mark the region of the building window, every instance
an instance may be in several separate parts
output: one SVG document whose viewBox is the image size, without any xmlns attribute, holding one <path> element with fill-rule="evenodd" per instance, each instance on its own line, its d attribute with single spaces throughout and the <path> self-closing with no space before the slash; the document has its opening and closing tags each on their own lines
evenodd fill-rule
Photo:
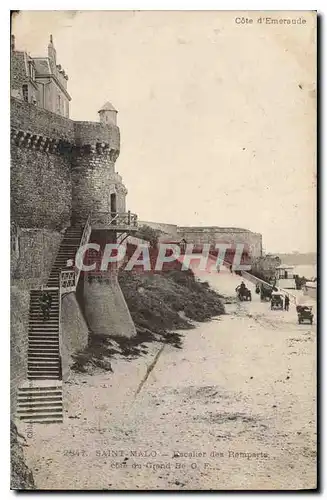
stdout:
<svg viewBox="0 0 327 500">
<path fill-rule="evenodd" d="M 23 100 L 27 102 L 28 102 L 28 85 L 24 84 L 22 87 Z"/>
<path fill-rule="evenodd" d="M 57 112 L 60 113 L 61 113 L 61 97 L 59 94 L 57 97 Z"/>
<path fill-rule="evenodd" d="M 29 71 L 30 77 L 34 82 L 35 78 L 35 70 L 34 66 L 32 62 L 29 62 Z"/>
</svg>

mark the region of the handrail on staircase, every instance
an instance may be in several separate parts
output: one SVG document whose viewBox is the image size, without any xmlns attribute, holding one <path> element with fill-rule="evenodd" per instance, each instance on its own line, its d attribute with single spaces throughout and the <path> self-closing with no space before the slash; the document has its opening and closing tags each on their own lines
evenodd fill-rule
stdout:
<svg viewBox="0 0 327 500">
<path fill-rule="evenodd" d="M 137 215 L 129 211 L 127 212 L 113 212 L 101 210 L 92 213 L 91 216 L 92 220 L 91 222 L 92 226 L 97 226 L 97 225 L 105 227 L 113 226 L 122 227 L 128 229 L 137 229 L 138 222 L 137 221 Z"/>
<path fill-rule="evenodd" d="M 60 296 L 64 293 L 68 293 L 72 291 L 76 291 L 76 289 L 79 279 L 81 270 L 77 267 L 75 265 L 73 269 L 63 270 L 60 273 L 59 285 L 60 291 Z M 89 240 L 91 233 L 91 213 L 89 213 L 88 217 L 85 224 L 78 248 L 84 246 Z"/>
<path fill-rule="evenodd" d="M 86 244 L 88 243 L 91 233 L 92 229 L 91 224 L 91 211 L 89 214 L 86 222 L 84 228 L 80 242 L 79 247 L 80 248 Z M 79 280 L 81 269 L 75 266 L 75 286 L 76 288 Z"/>
</svg>

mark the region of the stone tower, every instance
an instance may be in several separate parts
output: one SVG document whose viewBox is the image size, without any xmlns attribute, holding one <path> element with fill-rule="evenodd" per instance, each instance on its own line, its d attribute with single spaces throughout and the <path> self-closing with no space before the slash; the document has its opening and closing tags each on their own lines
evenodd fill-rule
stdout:
<svg viewBox="0 0 327 500">
<path fill-rule="evenodd" d="M 122 213 L 126 211 L 126 204 L 125 200 L 127 192 L 120 175 L 115 172 L 115 164 L 120 152 L 120 132 L 117 123 L 117 112 L 110 103 L 106 103 L 100 111 L 100 123 L 88 122 L 74 122 L 76 142 L 77 147 L 74 153 L 72 178 L 73 182 L 73 221 L 83 223 L 91 212 Z"/>
<path fill-rule="evenodd" d="M 117 111 L 108 101 L 99 111 L 100 123 L 86 122 L 74 122 L 76 146 L 74 152 L 72 175 L 72 188 L 73 196 L 72 221 L 73 225 L 84 225 L 87 220 L 91 227 L 90 243 L 100 244 L 100 251 L 95 254 L 88 253 L 89 263 L 97 262 L 97 267 L 95 271 L 88 271 L 84 273 L 83 293 L 85 314 L 90 328 L 95 335 L 114 335 L 132 337 L 137 333 L 125 301 L 119 286 L 117 275 L 118 269 L 114 264 L 105 271 L 99 271 L 101 257 L 107 243 L 117 243 L 119 235 L 126 235 L 135 229 L 136 217 L 126 211 L 126 204 L 125 200 L 127 192 L 121 177 L 115 170 L 115 163 L 120 153 L 120 132 L 117 123 Z"/>
<path fill-rule="evenodd" d="M 117 114 L 118 112 L 110 102 L 108 100 L 102 107 L 98 112 L 100 117 L 100 122 L 104 124 L 111 124 L 109 123 L 116 125 L 117 123 Z"/>
</svg>

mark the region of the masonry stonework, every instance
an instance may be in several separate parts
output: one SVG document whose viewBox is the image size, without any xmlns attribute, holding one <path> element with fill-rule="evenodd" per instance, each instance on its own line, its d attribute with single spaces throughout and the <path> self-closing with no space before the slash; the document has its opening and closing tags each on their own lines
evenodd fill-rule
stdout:
<svg viewBox="0 0 327 500">
<path fill-rule="evenodd" d="M 84 287 L 84 301 L 86 316 L 90 327 L 94 334 L 103 336 L 118 336 L 130 338 L 136 335 L 136 329 L 132 319 L 124 297 L 118 282 L 117 274 L 113 273 L 106 277 L 86 276 Z"/>
<path fill-rule="evenodd" d="M 67 91 L 67 76 L 61 66 L 56 63 L 56 54 L 51 36 L 47 57 L 33 58 L 25 52 L 16 51 L 12 42 L 11 106 L 11 275 L 13 282 L 11 335 L 12 345 L 11 362 L 13 410 L 17 400 L 18 389 L 26 379 L 37 381 L 46 378 L 67 381 L 73 361 L 73 354 L 85 348 L 89 341 L 89 334 L 134 336 L 136 331 L 116 276 L 107 275 L 98 283 L 86 283 L 74 267 L 72 272 L 70 261 L 74 262 L 75 254 L 80 245 L 87 243 L 89 238 L 104 244 L 108 241 L 116 241 L 118 232 L 130 225 L 130 213 L 126 214 L 125 200 L 127 192 L 121 177 L 114 169 L 120 150 L 120 132 L 117 123 L 117 110 L 108 102 L 99 110 L 100 122 L 74 121 L 68 118 L 70 97 Z M 53 305 L 50 309 L 51 324 L 44 323 L 39 302 L 44 286 L 53 297 Z M 57 359 L 52 365 L 43 354 L 47 333 L 51 331 L 51 349 Z M 72 275 L 72 283 L 67 287 L 58 277 Z M 119 226 L 111 220 L 123 213 Z M 35 405 L 33 412 L 39 411 Z"/>
<path fill-rule="evenodd" d="M 212 226 L 214 227 L 178 227 L 178 234 L 179 240 L 183 238 L 189 243 L 194 243 L 195 245 L 208 243 L 213 245 L 218 243 L 234 245 L 239 244 L 244 244 L 246 249 L 248 249 L 250 257 L 254 258 L 262 255 L 262 235 L 258 233 L 255 233 L 245 229 L 231 228 L 223 228 Z"/>
<path fill-rule="evenodd" d="M 50 272 L 52 264 L 55 260 L 57 254 L 64 234 L 61 232 L 44 229 L 33 229 L 19 228 L 19 237 L 18 259 L 16 259 L 16 267 L 12 271 L 12 275 L 14 279 L 18 279 L 30 284 L 32 288 L 40 286 L 46 282 Z"/>
<path fill-rule="evenodd" d="M 12 202 L 11 211 L 12 217 L 20 227 L 29 228 L 46 228 L 60 230 L 70 225 L 72 206 L 72 188 L 70 164 L 66 157 L 58 154 L 35 150 L 24 147 L 13 145 L 11 151 L 11 198 Z"/>
</svg>

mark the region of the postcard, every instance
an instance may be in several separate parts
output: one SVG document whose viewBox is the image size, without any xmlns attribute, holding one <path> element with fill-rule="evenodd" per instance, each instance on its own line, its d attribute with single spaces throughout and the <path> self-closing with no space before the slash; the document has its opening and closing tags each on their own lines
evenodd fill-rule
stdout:
<svg viewBox="0 0 327 500">
<path fill-rule="evenodd" d="M 25 11 L 11 12 L 11 235 L 11 489 L 21 490 L 195 491 L 308 490 L 317 488 L 316 328 L 317 324 L 316 150 L 317 134 L 317 12 L 308 11 Z"/>
</svg>

